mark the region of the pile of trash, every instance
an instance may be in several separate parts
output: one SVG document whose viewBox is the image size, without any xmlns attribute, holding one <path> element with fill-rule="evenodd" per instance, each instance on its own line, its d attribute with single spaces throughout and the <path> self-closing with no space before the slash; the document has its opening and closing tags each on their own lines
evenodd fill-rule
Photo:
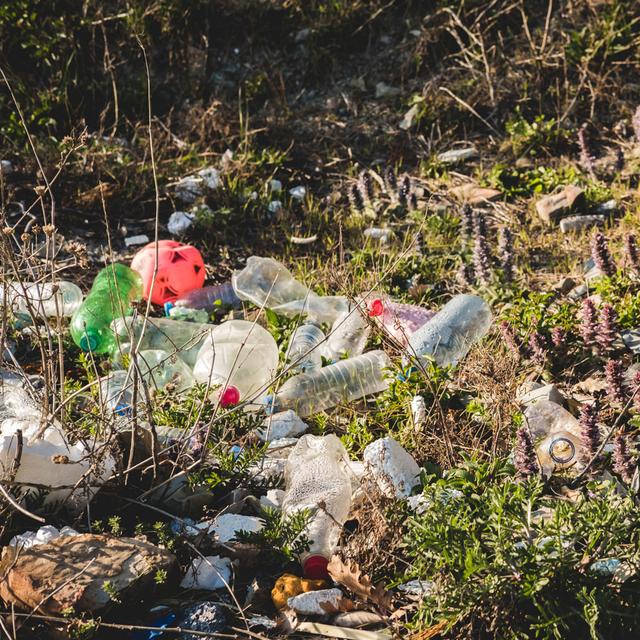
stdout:
<svg viewBox="0 0 640 640">
<path fill-rule="evenodd" d="M 304 578 L 282 576 L 273 588 L 273 606 L 307 617 L 347 616 L 340 579 L 339 541 L 344 523 L 370 486 L 392 500 L 407 500 L 420 481 L 420 467 L 406 450 L 390 436 L 369 443 L 360 462 L 351 461 L 340 439 L 333 435 L 307 435 L 306 417 L 383 392 L 396 375 L 391 357 L 382 349 L 365 350 L 373 328 L 381 331 L 403 356 L 403 371 L 421 368 L 433 361 L 440 367 L 455 366 L 490 329 L 493 314 L 485 301 L 474 295 L 457 295 L 438 311 L 397 302 L 373 290 L 354 298 L 318 295 L 272 258 L 252 256 L 228 283 L 205 286 L 205 264 L 197 248 L 171 240 L 143 246 L 130 265 L 112 264 L 99 271 L 86 297 L 74 283 L 11 283 L 2 294 L 15 315 L 35 318 L 70 317 L 70 335 L 80 350 L 110 360 L 111 372 L 96 381 L 99 399 L 117 432 L 132 431 L 130 417 L 164 444 L 175 441 L 175 429 L 155 430 L 148 423 L 148 397 L 141 389 L 164 390 L 178 401 L 197 384 L 204 385 L 208 399 L 219 409 L 237 411 L 259 418 L 254 437 L 266 445 L 261 471 L 279 479 L 281 488 L 256 497 L 256 515 L 222 514 L 212 521 L 177 517 L 174 524 L 185 537 L 212 536 L 223 555 L 197 556 L 178 582 L 182 589 L 231 590 L 236 561 L 227 555 L 240 532 L 258 533 L 262 528 L 261 508 L 278 509 L 284 517 L 305 516 L 306 550 L 298 556 Z M 176 577 L 179 570 L 175 556 L 164 549 L 133 539 L 90 534 L 48 526 L 16 536 L 2 554 L 7 577 L 0 594 L 4 601 L 22 611 L 34 604 L 54 616 L 71 605 L 76 612 L 103 613 L 126 592 L 128 600 L 149 591 L 153 571 Z M 16 507 L 43 524 L 40 514 L 53 504 L 79 513 L 125 463 L 105 429 L 88 439 L 71 439 L 56 418 L 42 411 L 42 398 L 26 376 L 3 371 L 0 414 L 2 434 L 2 480 Z M 287 343 L 279 345 L 260 322 L 264 309 L 298 322 Z M 185 489 L 185 475 L 170 479 L 168 491 Z M 412 406 L 417 420 L 425 411 L 423 398 L 416 397 Z M 39 576 L 39 587 L 24 588 L 24 575 Z M 206 437 L 201 426 L 187 435 L 191 440 Z M 148 311 L 163 308 L 166 317 L 153 317 Z M 224 310 L 233 317 L 211 324 Z M 72 575 L 85 560 L 93 567 Z M 255 625 L 271 629 L 271 620 L 261 619 Z M 372 622 L 381 624 L 382 604 Z M 105 597 L 99 581 L 111 584 Z M 218 625 L 226 616 L 210 613 Z"/>
</svg>

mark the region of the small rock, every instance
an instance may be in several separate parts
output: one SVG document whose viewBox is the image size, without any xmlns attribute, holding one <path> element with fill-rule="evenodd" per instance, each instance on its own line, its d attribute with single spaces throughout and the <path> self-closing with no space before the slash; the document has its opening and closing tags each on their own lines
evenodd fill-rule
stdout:
<svg viewBox="0 0 640 640">
<path fill-rule="evenodd" d="M 184 577 L 180 583 L 180 587 L 186 589 L 194 589 L 215 590 L 225 588 L 229 584 L 231 577 L 231 562 L 229 558 L 222 558 L 217 555 L 203 558 L 197 558 L 193 560 Z"/>
<path fill-rule="evenodd" d="M 452 149 L 442 153 L 438 154 L 437 159 L 440 163 L 447 164 L 456 164 L 475 158 L 479 155 L 477 150 L 474 146 L 458 149 Z"/>
<path fill-rule="evenodd" d="M 396 498 L 408 497 L 415 486 L 419 484 L 420 468 L 412 457 L 397 441 L 390 437 L 386 437 L 375 441 L 366 447 L 363 454 L 363 461 L 367 470 L 372 476 L 380 489 L 387 497 Z"/>
<path fill-rule="evenodd" d="M 553 285 L 553 290 L 558 292 L 559 294 L 564 295 L 568 294 L 576 285 L 577 283 L 573 278 L 569 277 L 565 277 Z"/>
<path fill-rule="evenodd" d="M 130 538 L 111 538 L 103 535 L 84 534 L 73 536 L 63 536 L 27 549 L 9 546 L 4 548 L 0 565 L 2 573 L 6 577 L 0 584 L 0 597 L 9 605 L 14 605 L 20 610 L 32 611 L 38 609 L 43 614 L 58 615 L 72 607 L 76 613 L 85 612 L 97 613 L 106 609 L 111 603 L 111 597 L 104 588 L 105 581 L 111 585 L 109 592 L 118 594 L 122 600 L 132 604 L 140 596 L 146 598 L 152 596 L 155 586 L 154 577 L 158 571 L 167 571 L 169 585 L 174 580 L 178 570 L 177 559 L 169 552 L 149 543 Z"/>
<path fill-rule="evenodd" d="M 396 87 L 392 87 L 383 82 L 376 83 L 375 92 L 375 98 L 382 98 L 393 97 L 397 96 L 401 93 L 400 89 Z"/>
<path fill-rule="evenodd" d="M 257 430 L 258 437 L 264 442 L 269 442 L 301 435 L 307 430 L 308 426 L 292 409 L 287 411 L 279 412 L 265 418 L 261 428 Z"/>
<path fill-rule="evenodd" d="M 300 615 L 326 615 L 327 611 L 320 606 L 325 602 L 337 609 L 343 596 L 342 590 L 336 588 L 306 592 L 290 598 L 287 601 L 288 606 Z"/>
<path fill-rule="evenodd" d="M 207 167 L 197 172 L 197 174 L 201 179 L 206 189 L 211 190 L 216 190 L 220 185 L 220 175 L 219 171 L 215 168 L 211 167 Z"/>
<path fill-rule="evenodd" d="M 541 385 L 539 387 L 532 389 L 528 392 L 518 396 L 517 399 L 521 405 L 526 407 L 542 400 L 552 402 L 561 406 L 564 405 L 565 399 L 555 385 L 551 384 Z"/>
<path fill-rule="evenodd" d="M 460 186 L 455 187 L 450 190 L 451 195 L 464 202 L 474 205 L 489 201 L 493 201 L 501 196 L 501 192 L 495 189 L 482 187 L 472 183 L 468 183 Z"/>
<path fill-rule="evenodd" d="M 604 225 L 606 218 L 604 215 L 576 215 L 574 216 L 570 216 L 560 220 L 560 229 L 562 233 L 567 233 L 581 231 L 581 230 L 595 226 L 600 226 Z"/>
<path fill-rule="evenodd" d="M 588 288 L 586 284 L 581 284 L 570 291 L 568 295 L 569 299 L 573 300 L 577 300 L 586 296 L 588 292 Z"/>
<path fill-rule="evenodd" d="M 545 223 L 550 224 L 557 223 L 560 219 L 569 215 L 577 210 L 584 208 L 586 201 L 584 190 L 574 185 L 568 185 L 558 193 L 549 195 L 537 201 L 535 207 L 539 216 Z"/>
<path fill-rule="evenodd" d="M 289 190 L 289 193 L 291 197 L 297 200 L 301 200 L 305 197 L 306 193 L 306 188 L 303 186 L 295 186 Z"/>
<path fill-rule="evenodd" d="M 142 235 L 129 236 L 124 239 L 125 244 L 127 247 L 136 246 L 147 245 L 150 241 L 148 235 L 140 234 Z"/>
<path fill-rule="evenodd" d="M 607 201 L 596 206 L 596 210 L 598 214 L 601 214 L 610 216 L 616 213 L 618 208 L 617 202 L 614 198 Z"/>
<path fill-rule="evenodd" d="M 193 224 L 195 219 L 195 214 L 182 211 L 177 211 L 172 213 L 167 223 L 167 228 L 170 234 L 177 236 L 184 234 Z"/>
<path fill-rule="evenodd" d="M 201 640 L 202 636 L 189 633 L 186 630 L 217 634 L 224 632 L 227 627 L 227 620 L 223 606 L 219 603 L 208 601 L 204 601 L 196 604 L 184 610 L 179 620 L 179 626 L 185 629 L 185 632 L 179 636 L 180 640 Z"/>
<path fill-rule="evenodd" d="M 384 619 L 380 614 L 368 611 L 348 611 L 350 612 L 341 613 L 335 616 L 332 621 L 334 625 L 341 627 L 354 628 L 361 628 L 372 625 L 383 623 Z"/>
<path fill-rule="evenodd" d="M 174 187 L 175 194 L 178 199 L 188 204 L 195 202 L 195 200 L 203 194 L 203 182 L 201 178 L 196 176 L 187 176 L 177 182 Z"/>
<path fill-rule="evenodd" d="M 259 532 L 264 526 L 263 521 L 256 517 L 226 513 L 219 516 L 215 519 L 212 529 L 220 543 L 226 543 L 232 541 L 240 531 L 253 532 Z"/>
<path fill-rule="evenodd" d="M 636 354 L 640 353 L 640 330 L 636 329 L 631 330 L 626 330 L 621 333 L 621 337 L 626 347 L 631 351 Z"/>
</svg>

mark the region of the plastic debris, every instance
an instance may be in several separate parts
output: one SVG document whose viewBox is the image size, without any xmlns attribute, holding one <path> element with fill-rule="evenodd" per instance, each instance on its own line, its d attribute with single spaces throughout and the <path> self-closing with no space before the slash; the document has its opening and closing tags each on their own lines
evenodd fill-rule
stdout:
<svg viewBox="0 0 640 640">
<path fill-rule="evenodd" d="M 390 241 L 394 234 L 392 230 L 387 228 L 372 227 L 364 230 L 363 233 L 364 236 L 373 240 L 378 240 L 382 244 L 386 244 Z"/>
<path fill-rule="evenodd" d="M 322 367 L 322 359 L 320 347 L 325 340 L 325 335 L 319 327 L 311 323 L 307 323 L 300 326 L 295 329 L 290 338 L 286 356 L 287 362 L 290 363 L 290 368 L 293 373 L 308 373 Z"/>
<path fill-rule="evenodd" d="M 289 190 L 289 193 L 292 198 L 298 200 L 303 200 L 306 195 L 306 188 L 303 186 L 295 186 Z"/>
<path fill-rule="evenodd" d="M 524 406 L 532 405 L 542 400 L 550 401 L 559 405 L 564 405 L 565 398 L 555 385 L 551 384 L 543 385 L 539 383 L 532 383 L 528 388 L 524 386 L 519 391 L 517 395 L 517 399 L 520 404 Z"/>
<path fill-rule="evenodd" d="M 291 574 L 284 574 L 277 579 L 271 592 L 271 596 L 275 607 L 280 610 L 286 607 L 289 599 L 303 593 L 320 590 L 327 586 L 326 580 L 314 580 L 302 578 Z"/>
<path fill-rule="evenodd" d="M 202 309 L 210 311 L 227 308 L 237 308 L 241 306 L 242 302 L 236 294 L 232 284 L 226 283 L 206 286 L 199 289 L 195 289 L 181 295 L 174 303 L 176 307 L 184 307 L 194 309 Z"/>
<path fill-rule="evenodd" d="M 326 615 L 327 611 L 322 605 L 325 604 L 333 608 L 338 609 L 340 602 L 343 598 L 343 594 L 341 590 L 336 588 L 305 592 L 288 599 L 287 603 L 290 608 L 300 615 Z"/>
<path fill-rule="evenodd" d="M 37 317 L 45 318 L 58 316 L 70 318 L 82 303 L 84 297 L 80 288 L 72 282 L 61 280 L 54 283 L 49 282 L 35 283 L 16 281 L 0 286 L 0 304 L 5 300 L 14 312 L 28 314 L 32 313 Z"/>
<path fill-rule="evenodd" d="M 285 493 L 283 490 L 277 489 L 269 489 L 265 495 L 260 497 L 260 505 L 263 509 L 267 508 L 279 510 L 281 509 Z"/>
<path fill-rule="evenodd" d="M 175 236 L 179 236 L 185 234 L 192 226 L 195 220 L 195 214 L 183 211 L 176 211 L 171 214 L 167 223 L 167 229 L 169 233 Z"/>
<path fill-rule="evenodd" d="M 209 319 L 209 315 L 208 312 L 202 309 L 193 309 L 185 307 L 172 306 L 168 309 L 168 317 L 173 320 L 198 323 L 203 324 L 207 323 Z M 168 307 L 165 304 L 165 309 Z"/>
<path fill-rule="evenodd" d="M 8 160 L 4 159 L 0 161 L 0 174 L 5 177 L 9 175 L 14 172 L 14 168 L 12 162 Z"/>
<path fill-rule="evenodd" d="M 433 591 L 435 587 L 435 582 L 428 580 L 423 580 L 415 579 L 406 583 L 398 585 L 398 589 L 400 592 L 416 596 L 423 596 L 430 595 Z"/>
<path fill-rule="evenodd" d="M 308 429 L 308 425 L 291 409 L 268 416 L 264 421 L 261 428 L 257 432 L 260 439 L 265 442 L 277 441 L 284 438 L 296 437 L 301 435 Z"/>
<path fill-rule="evenodd" d="M 268 211 L 272 214 L 277 214 L 282 208 L 283 210 L 283 203 L 279 200 L 272 200 L 267 206 Z"/>
<path fill-rule="evenodd" d="M 149 243 L 149 237 L 143 234 L 141 235 L 129 236 L 124 239 L 125 244 L 127 247 L 138 246 L 143 245 Z"/>
<path fill-rule="evenodd" d="M 199 171 L 195 174 L 184 177 L 174 184 L 174 191 L 177 198 L 185 203 L 190 204 L 205 193 L 206 190 L 216 190 L 220 185 L 220 175 L 218 170 L 212 167 L 208 167 Z"/>
<path fill-rule="evenodd" d="M 226 543 L 232 541 L 240 531 L 252 533 L 258 532 L 263 529 L 264 525 L 263 521 L 256 517 L 236 514 L 226 513 L 217 517 L 210 530 L 216 534 L 217 541 L 221 543 Z"/>
<path fill-rule="evenodd" d="M 419 395 L 417 395 L 412 398 L 411 403 L 411 411 L 413 423 L 415 427 L 419 429 L 425 424 L 427 415 L 425 401 L 423 397 Z"/>
<path fill-rule="evenodd" d="M 226 588 L 229 584 L 231 579 L 231 562 L 229 558 L 222 558 L 217 555 L 215 556 L 207 556 L 203 558 L 197 558 L 193 560 L 184 577 L 180 583 L 180 587 L 186 589 L 195 589 L 214 590 Z"/>
<path fill-rule="evenodd" d="M 389 498 L 401 498 L 408 497 L 411 493 L 413 488 L 419 484 L 420 468 L 410 454 L 394 439 L 389 436 L 375 441 L 366 447 L 363 454 L 364 463 L 367 471 L 375 481 L 382 492 Z"/>
<path fill-rule="evenodd" d="M 38 545 L 47 543 L 54 539 L 63 536 L 75 536 L 80 535 L 76 530 L 70 527 L 66 526 L 59 530 L 55 527 L 51 525 L 47 525 L 35 531 L 27 531 L 14 537 L 10 540 L 9 545 L 24 548 L 29 548 Z"/>
<path fill-rule="evenodd" d="M 458 149 L 452 149 L 442 153 L 438 154 L 437 159 L 440 162 L 444 164 L 456 164 L 478 157 L 478 150 L 472 146 Z"/>
<path fill-rule="evenodd" d="M 394 97 L 400 94 L 401 92 L 400 88 L 390 86 L 385 83 L 381 81 L 376 84 L 375 91 L 375 98 L 381 98 Z"/>
<path fill-rule="evenodd" d="M 269 182 L 269 189 L 272 193 L 276 193 L 281 191 L 282 189 L 282 182 L 279 180 L 275 179 L 271 179 Z"/>
</svg>

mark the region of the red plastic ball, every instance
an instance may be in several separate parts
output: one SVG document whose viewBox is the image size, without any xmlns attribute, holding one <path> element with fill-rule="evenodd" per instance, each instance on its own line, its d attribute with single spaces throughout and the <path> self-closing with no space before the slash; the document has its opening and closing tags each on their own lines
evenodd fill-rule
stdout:
<svg viewBox="0 0 640 640">
<path fill-rule="evenodd" d="M 154 273 L 156 265 L 156 243 L 150 243 L 137 252 L 132 261 L 131 268 L 140 273 L 143 281 L 143 295 L 146 300 L 151 294 L 151 302 L 160 305 L 175 301 L 178 297 L 187 292 L 202 287 L 205 280 L 205 268 L 203 259 L 199 251 L 193 246 L 170 240 L 162 240 L 157 243 L 158 267 L 154 282 Z"/>
</svg>

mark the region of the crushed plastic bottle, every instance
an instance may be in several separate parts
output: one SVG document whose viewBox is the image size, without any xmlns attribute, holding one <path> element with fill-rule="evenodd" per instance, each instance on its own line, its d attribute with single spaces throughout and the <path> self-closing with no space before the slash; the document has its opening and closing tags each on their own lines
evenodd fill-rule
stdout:
<svg viewBox="0 0 640 640">
<path fill-rule="evenodd" d="M 329 560 L 337 548 L 342 527 L 349 514 L 352 498 L 352 489 L 347 465 L 348 457 L 344 447 L 336 435 L 331 434 L 323 436 L 303 435 L 289 455 L 285 470 L 285 479 L 286 489 L 282 506 L 283 513 L 288 515 L 305 510 L 311 511 L 310 519 L 305 529 L 305 535 L 310 539 L 310 548 L 300 558 L 306 577 L 315 579 L 327 577 L 327 566 Z"/>
<path fill-rule="evenodd" d="M 292 409 L 299 415 L 303 417 L 331 408 L 342 402 L 352 402 L 361 398 L 378 393 L 388 388 L 389 384 L 385 370 L 391 365 L 388 357 L 383 351 L 377 350 L 338 362 L 310 373 L 300 374 L 291 378 L 285 382 L 275 395 L 269 398 L 270 409 L 277 412 Z"/>
<path fill-rule="evenodd" d="M 172 303 L 167 303 L 165 306 L 165 312 L 168 308 L 168 317 L 174 320 L 189 322 L 194 322 L 202 324 L 208 323 L 209 319 L 209 315 L 206 310 L 198 309 L 193 309 L 186 307 L 177 307 L 173 306 L 169 307 L 167 306 Z"/>
<path fill-rule="evenodd" d="M 371 327 L 363 316 L 359 305 L 355 308 L 342 314 L 335 321 L 327 337 L 322 353 L 326 358 L 334 362 L 346 355 L 349 357 L 354 357 L 360 355 L 364 350 L 371 331 Z"/>
<path fill-rule="evenodd" d="M 492 314 L 489 305 L 480 297 L 466 294 L 462 294 L 454 297 L 429 321 L 409 337 L 409 352 L 420 357 L 432 357 L 439 366 L 443 367 L 457 364 L 466 355 L 473 345 L 481 339 L 488 331 L 492 322 Z"/>
<path fill-rule="evenodd" d="M 403 346 L 408 344 L 410 336 L 435 316 L 437 312 L 414 305 L 395 302 L 391 300 L 386 296 L 373 294 L 368 297 L 367 308 L 369 317 L 373 318 L 385 331 Z"/>
<path fill-rule="evenodd" d="M 230 406 L 252 399 L 257 393 L 265 391 L 277 368 L 279 360 L 279 353 L 277 345 L 270 333 L 257 324 L 242 320 L 231 320 L 216 326 L 206 337 L 198 354 L 193 373 L 196 381 L 221 388 L 219 398 L 222 406 Z"/>
<path fill-rule="evenodd" d="M 138 353 L 138 361 L 143 378 L 151 384 L 157 389 L 164 389 L 168 385 L 172 385 L 177 392 L 182 392 L 192 387 L 195 383 L 191 368 L 182 360 L 175 355 L 159 349 L 143 350 Z"/>
<path fill-rule="evenodd" d="M 319 347 L 325 341 L 325 336 L 321 329 L 312 323 L 307 323 L 296 328 L 291 336 L 287 353 L 286 358 L 293 373 L 309 373 L 322 367 L 322 355 Z"/>
<path fill-rule="evenodd" d="M 192 368 L 195 366 L 199 351 L 206 338 L 214 329 L 214 325 L 204 323 L 188 322 L 165 318 L 147 318 L 146 323 L 143 316 L 116 318 L 112 323 L 111 328 L 118 342 L 119 353 L 130 353 L 132 343 L 137 344 L 139 350 L 158 349 L 176 355 Z"/>
<path fill-rule="evenodd" d="M 46 282 L 38 283 L 11 282 L 5 286 L 0 285 L 0 304 L 6 298 L 8 304 L 14 311 L 27 314 L 32 310 L 36 317 L 71 317 L 81 304 L 83 299 L 82 290 L 72 282 L 62 280 L 55 283 Z"/>
<path fill-rule="evenodd" d="M 316 294 L 294 278 L 284 265 L 271 258 L 252 256 L 247 261 L 246 267 L 232 277 L 233 288 L 240 299 L 271 310 L 278 314 L 290 317 L 297 315 L 307 315 L 314 323 L 333 323 L 338 316 L 348 310 L 349 306 L 347 299 L 339 296 L 329 296 L 323 297 Z"/>
<path fill-rule="evenodd" d="M 221 284 L 207 286 L 202 288 L 193 290 L 183 294 L 175 300 L 175 307 L 181 307 L 211 311 L 221 308 L 239 308 L 241 305 L 241 301 L 230 282 Z"/>
<path fill-rule="evenodd" d="M 76 310 L 71 320 L 70 331 L 74 341 L 83 351 L 92 351 L 99 354 L 106 353 L 113 353 L 117 347 L 115 337 L 110 327 L 114 318 L 132 314 L 132 302 L 140 299 L 142 295 L 142 280 L 139 274 L 123 264 L 114 264 L 106 267 L 99 272 L 87 297 L 84 301 Z"/>
</svg>

